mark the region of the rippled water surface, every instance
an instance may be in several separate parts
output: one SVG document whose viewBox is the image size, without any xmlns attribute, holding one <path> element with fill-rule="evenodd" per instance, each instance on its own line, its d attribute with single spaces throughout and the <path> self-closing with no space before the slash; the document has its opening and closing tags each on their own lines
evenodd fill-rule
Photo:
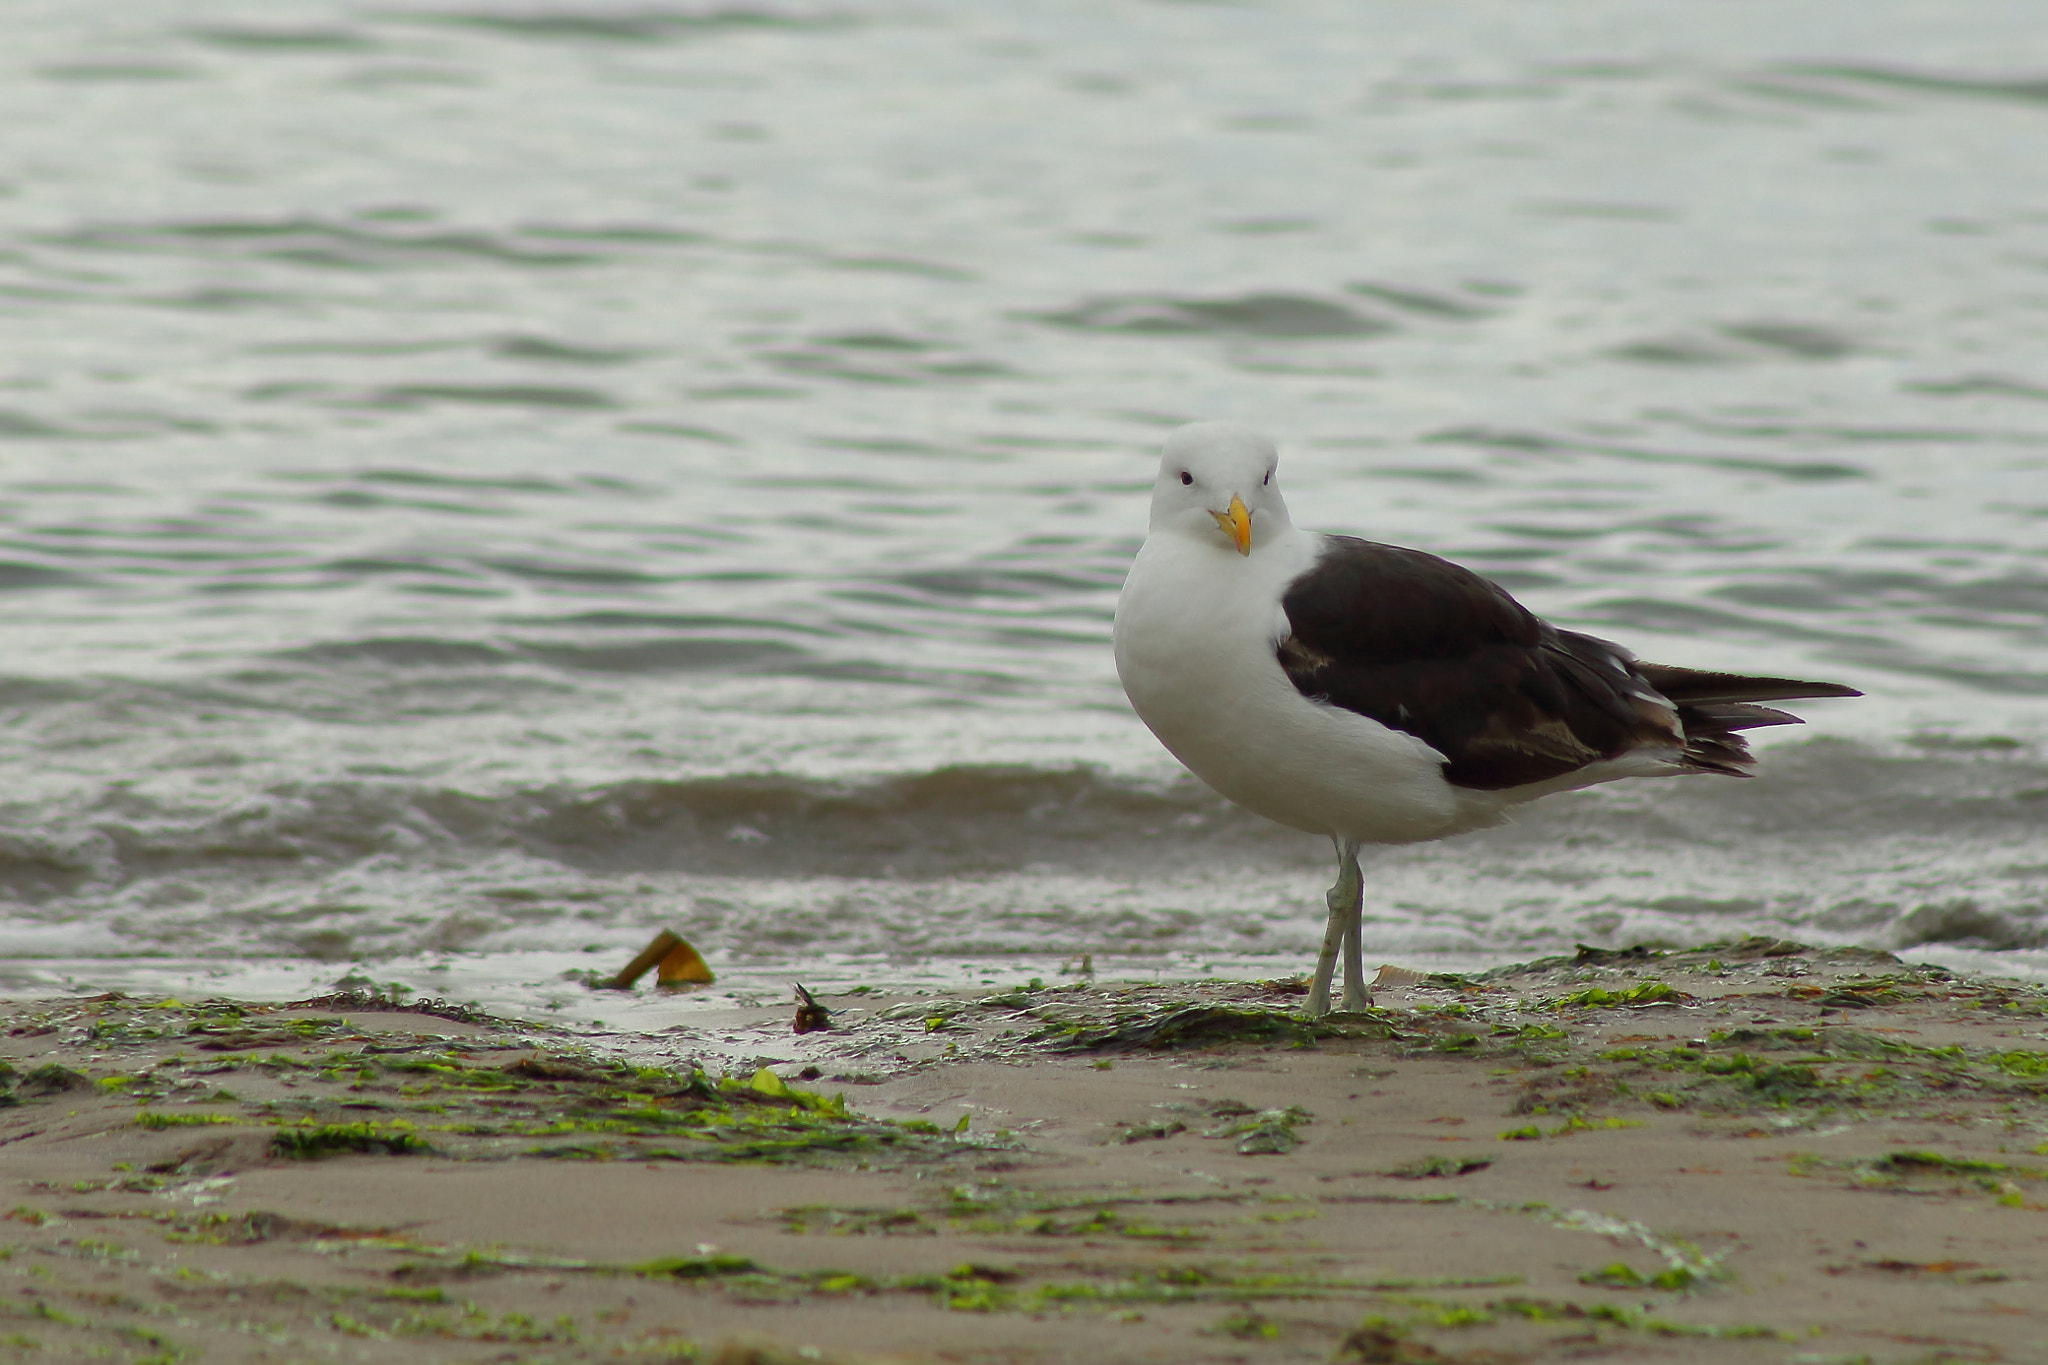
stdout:
<svg viewBox="0 0 2048 1365">
<path fill-rule="evenodd" d="M 2033 1 L 1817 3 L 1089 3 L 601 4 L 548 0 L 364 4 L 23 0 L 0 71 L 0 946 L 14 990 L 169 980 L 227 966 L 290 990 L 352 971 L 538 1003 L 566 991 L 556 974 L 674 924 L 724 964 L 762 975 L 1027 970 L 1086 951 L 1125 971 L 1297 971 L 1313 955 L 1326 850 L 1224 806 L 1181 775 L 1123 704 L 1106 635 L 1164 431 L 1220 415 L 1277 431 L 1296 520 L 1446 553 L 1493 576 L 1541 612 L 1664 661 L 1842 679 L 1870 697 L 1809 706 L 1810 729 L 1769 736 L 1760 778 L 1637 784 L 1555 799 L 1507 830 L 1379 854 L 1369 867 L 1371 954 L 1443 962 L 1754 931 L 1900 947 L 2023 971 L 2048 963 L 2048 32 Z"/>
</svg>

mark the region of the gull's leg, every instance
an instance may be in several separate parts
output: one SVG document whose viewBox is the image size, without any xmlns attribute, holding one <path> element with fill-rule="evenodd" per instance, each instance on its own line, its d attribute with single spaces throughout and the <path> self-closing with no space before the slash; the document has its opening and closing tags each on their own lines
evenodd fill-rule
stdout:
<svg viewBox="0 0 2048 1365">
<path fill-rule="evenodd" d="M 1346 923 L 1343 941 L 1345 984 L 1341 1008 L 1347 1012 L 1371 1009 L 1372 999 L 1364 977 L 1362 962 L 1362 876 L 1357 859 L 1359 844 L 1347 841 L 1340 848 L 1343 864 L 1339 886 L 1349 885 L 1350 893 L 1344 916 Z"/>
<path fill-rule="evenodd" d="M 1337 845 L 1340 856 L 1339 878 L 1326 895 L 1329 916 L 1308 1003 L 1308 1013 L 1315 1018 L 1330 1012 L 1330 991 L 1339 953 L 1349 935 L 1353 935 L 1352 956 L 1356 955 L 1355 930 L 1362 899 L 1362 879 L 1356 859 L 1356 845 L 1341 842 Z"/>
</svg>

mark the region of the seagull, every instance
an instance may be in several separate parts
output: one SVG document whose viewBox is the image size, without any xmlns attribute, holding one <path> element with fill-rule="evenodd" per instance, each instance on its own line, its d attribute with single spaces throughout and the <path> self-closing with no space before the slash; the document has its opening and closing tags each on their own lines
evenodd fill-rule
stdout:
<svg viewBox="0 0 2048 1365">
<path fill-rule="evenodd" d="M 1284 825 L 1331 839 L 1339 866 L 1307 1010 L 1326 1015 L 1338 954 L 1345 958 L 1344 1011 L 1371 1007 L 1361 962 L 1362 845 L 1425 842 L 1501 823 L 1514 808 L 1542 796 L 1629 777 L 1709 773 L 1741 776 L 1754 761 L 1740 730 L 1802 722 L 1762 702 L 1862 695 L 1838 684 L 1746 676 L 1645 663 L 1618 645 L 1547 624 L 1483 576 L 1425 552 L 1295 528 L 1276 482 L 1277 448 L 1267 436 L 1235 423 L 1207 422 L 1181 427 L 1167 439 L 1152 496 L 1148 534 L 1118 598 L 1113 635 L 1117 672 L 1135 712 L 1182 764 L 1229 800 Z"/>
</svg>

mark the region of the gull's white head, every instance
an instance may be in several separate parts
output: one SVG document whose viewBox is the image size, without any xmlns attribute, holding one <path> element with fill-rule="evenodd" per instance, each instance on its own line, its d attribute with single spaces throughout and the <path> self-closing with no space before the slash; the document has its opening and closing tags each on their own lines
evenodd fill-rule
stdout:
<svg viewBox="0 0 2048 1365">
<path fill-rule="evenodd" d="M 1275 478 L 1277 451 L 1270 438 L 1250 428 L 1227 422 L 1201 422 L 1177 428 L 1166 442 L 1150 508 L 1150 532 L 1183 535 L 1246 556 L 1292 525 Z"/>
</svg>

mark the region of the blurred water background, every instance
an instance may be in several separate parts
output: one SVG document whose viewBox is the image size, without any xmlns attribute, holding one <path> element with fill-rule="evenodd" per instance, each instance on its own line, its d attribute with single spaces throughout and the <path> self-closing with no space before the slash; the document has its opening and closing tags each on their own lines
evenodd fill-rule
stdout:
<svg viewBox="0 0 2048 1365">
<path fill-rule="evenodd" d="M 1493 576 L 1542 613 L 1665 662 L 1846 680 L 1869 699 L 1807 706 L 1809 729 L 1765 735 L 1761 777 L 1629 785 L 1550 800 L 1510 828 L 1369 860 L 1369 957 L 1468 966 L 1570 947 L 1767 933 L 2048 974 L 2048 46 L 2038 0 L 1258 2 L 596 0 L 14 0 L 0 78 L 0 990 L 307 990 L 341 978 L 583 1012 L 564 970 L 615 962 L 664 924 L 691 936 L 738 981 L 977 978 L 1052 971 L 1080 952 L 1116 974 L 1301 971 L 1314 956 L 1328 850 L 1224 806 L 1181 774 L 1123 703 L 1106 638 L 1163 433 L 1182 420 L 1228 416 L 1276 431 L 1297 521 L 1446 553 Z"/>
</svg>

